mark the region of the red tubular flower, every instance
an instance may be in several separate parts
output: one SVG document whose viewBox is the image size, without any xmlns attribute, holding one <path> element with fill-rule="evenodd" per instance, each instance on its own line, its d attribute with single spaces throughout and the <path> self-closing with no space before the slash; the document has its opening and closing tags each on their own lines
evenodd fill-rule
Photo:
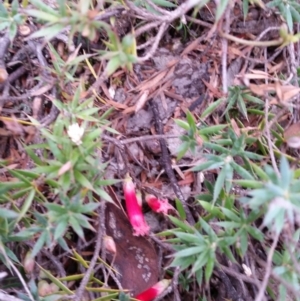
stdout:
<svg viewBox="0 0 300 301">
<path fill-rule="evenodd" d="M 150 228 L 145 221 L 141 206 L 140 206 L 135 192 L 135 188 L 133 183 L 131 177 L 127 176 L 124 181 L 123 186 L 124 193 L 126 204 L 126 209 L 128 216 L 130 222 L 134 230 L 133 235 L 137 236 L 141 236 L 148 235 L 150 230 Z"/>
<path fill-rule="evenodd" d="M 148 289 L 136 296 L 134 298 L 140 301 L 151 301 L 154 299 L 164 291 L 168 286 L 171 280 L 163 279 L 150 288 Z"/>
<path fill-rule="evenodd" d="M 160 213 L 167 214 L 169 209 L 174 210 L 174 207 L 169 204 L 167 199 L 161 199 L 161 200 L 157 198 L 153 195 L 146 195 L 146 201 L 150 208 L 155 212 Z"/>
</svg>

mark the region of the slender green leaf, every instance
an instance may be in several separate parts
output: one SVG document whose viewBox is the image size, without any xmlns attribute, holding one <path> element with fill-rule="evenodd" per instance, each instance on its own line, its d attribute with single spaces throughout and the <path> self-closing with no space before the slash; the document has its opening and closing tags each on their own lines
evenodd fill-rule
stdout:
<svg viewBox="0 0 300 301">
<path fill-rule="evenodd" d="M 225 99 L 223 98 L 221 98 L 219 99 L 208 106 L 204 111 L 201 116 L 201 119 L 205 119 L 205 118 L 216 110 L 221 104 L 221 103 L 225 101 Z"/>
<path fill-rule="evenodd" d="M 215 203 L 219 196 L 224 186 L 225 181 L 226 177 L 226 171 L 224 167 L 220 172 L 217 179 L 215 183 L 213 195 L 213 204 Z"/>
</svg>

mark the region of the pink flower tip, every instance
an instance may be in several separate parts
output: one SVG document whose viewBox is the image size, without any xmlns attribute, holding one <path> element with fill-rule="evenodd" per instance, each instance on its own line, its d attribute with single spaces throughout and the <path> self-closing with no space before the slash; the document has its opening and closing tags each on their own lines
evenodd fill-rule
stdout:
<svg viewBox="0 0 300 301">
<path fill-rule="evenodd" d="M 150 230 L 150 228 L 147 224 L 144 218 L 141 205 L 139 203 L 138 198 L 136 194 L 134 185 L 131 178 L 132 177 L 126 176 L 123 185 L 124 194 L 126 206 L 126 210 L 128 215 L 129 220 L 133 228 L 133 235 L 137 236 L 141 236 L 148 235 Z"/>
<path fill-rule="evenodd" d="M 164 279 L 158 282 L 150 288 L 141 293 L 134 297 L 136 299 L 140 301 L 151 301 L 161 294 L 169 285 L 170 284 L 170 280 Z"/>
<path fill-rule="evenodd" d="M 130 219 L 130 222 L 133 228 L 133 235 L 136 236 L 142 236 L 149 235 L 150 229 L 149 225 L 146 222 L 143 215 L 137 214 L 133 215 L 131 215 L 129 219 Z"/>
<path fill-rule="evenodd" d="M 146 201 L 150 208 L 155 212 L 159 213 L 168 214 L 168 210 L 174 210 L 174 206 L 170 205 L 167 199 L 159 199 L 157 198 L 153 195 L 146 195 Z"/>
</svg>

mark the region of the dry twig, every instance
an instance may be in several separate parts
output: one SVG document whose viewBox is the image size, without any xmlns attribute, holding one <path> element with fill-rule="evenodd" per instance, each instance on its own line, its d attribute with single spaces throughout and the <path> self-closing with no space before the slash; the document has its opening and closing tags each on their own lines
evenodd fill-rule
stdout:
<svg viewBox="0 0 300 301">
<path fill-rule="evenodd" d="M 255 301 L 262 301 L 266 298 L 264 296 L 265 292 L 271 273 L 272 269 L 272 265 L 273 255 L 278 242 L 279 237 L 279 233 L 275 233 L 277 234 L 275 236 L 267 258 L 267 263 L 265 271 L 265 275 L 257 295 L 255 299 Z"/>
</svg>

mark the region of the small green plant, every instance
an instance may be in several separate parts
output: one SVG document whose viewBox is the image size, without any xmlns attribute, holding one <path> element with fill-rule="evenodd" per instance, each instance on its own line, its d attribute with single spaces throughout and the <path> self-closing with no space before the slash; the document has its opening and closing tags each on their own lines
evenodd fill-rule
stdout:
<svg viewBox="0 0 300 301">
<path fill-rule="evenodd" d="M 104 50 L 99 52 L 101 55 L 101 59 L 108 59 L 109 61 L 106 68 L 105 73 L 108 77 L 109 76 L 114 73 L 118 68 L 122 67 L 122 68 L 126 67 L 130 71 L 132 71 L 133 63 L 137 62 L 136 46 L 136 42 L 133 34 L 128 34 L 122 38 L 121 42 L 119 38 L 115 32 L 111 30 L 106 30 L 109 38 L 109 42 L 104 42 L 108 49 L 109 50 Z"/>
<path fill-rule="evenodd" d="M 210 132 L 209 141 L 205 135 L 200 135 L 201 127 L 196 125 L 192 116 L 188 112 L 186 121 L 175 121 L 188 132 L 182 139 L 184 145 L 181 149 L 180 157 L 188 149 L 195 151 L 197 145 L 201 146 L 211 153 L 203 154 L 207 161 L 193 167 L 193 171 L 217 171 L 218 175 L 214 183 L 203 181 L 207 192 L 196 197 L 198 204 L 204 209 L 205 213 L 194 226 L 187 225 L 180 220 L 171 216 L 169 218 L 177 228 L 160 234 L 169 238 L 168 242 L 172 244 L 176 251 L 171 266 L 180 266 L 182 270 L 194 275 L 201 285 L 204 272 L 206 284 L 211 276 L 213 267 L 221 267 L 216 254 L 225 254 L 228 260 L 235 262 L 238 258 L 233 256 L 233 248 L 242 260 L 249 251 L 249 242 L 256 241 L 265 244 L 264 227 L 269 229 L 270 233 L 275 233 L 277 237 L 284 232 L 288 224 L 292 229 L 300 215 L 299 201 L 300 197 L 300 183 L 285 157 L 281 156 L 279 171 L 277 171 L 266 163 L 263 169 L 259 166 L 265 157 L 247 150 L 248 144 L 252 145 L 254 140 L 244 134 L 237 135 L 235 131 L 228 126 L 220 127 L 218 132 L 209 131 L 209 127 L 205 128 Z M 300 279 L 298 267 L 293 266 L 299 257 L 298 250 L 296 246 L 299 238 L 299 229 L 284 238 L 284 245 L 273 257 L 273 273 L 296 288 L 300 286 Z M 285 300 L 287 293 L 287 288 L 285 284 L 281 283 L 278 290 L 281 300 Z M 246 196 L 238 197 L 232 188 L 240 187 L 247 189 Z M 275 296 L 276 292 L 269 287 L 267 289 L 271 296 Z M 266 253 L 271 252 L 269 248 L 264 248 Z M 201 136 L 201 143 L 198 142 Z"/>
<path fill-rule="evenodd" d="M 13 41 L 14 37 L 16 36 L 18 28 L 18 26 L 23 25 L 26 19 L 25 15 L 21 13 L 20 12 L 19 5 L 19 1 L 17 0 L 13 0 L 10 5 L 10 7 L 6 7 L 1 1 L 0 4 L 0 31 L 1 31 L 7 28 L 9 35 L 10 40 Z"/>
<path fill-rule="evenodd" d="M 37 9 L 26 9 L 26 13 L 41 22 L 46 22 L 43 28 L 33 34 L 30 38 L 38 38 L 42 37 L 49 40 L 70 26 L 68 37 L 71 42 L 75 33 L 80 33 L 91 40 L 95 40 L 96 32 L 101 28 L 105 29 L 110 28 L 108 24 L 104 22 L 96 20 L 96 18 L 99 12 L 95 11 L 91 8 L 92 0 L 82 0 L 77 3 L 73 2 L 69 3 L 65 0 L 57 0 L 57 10 L 51 7 L 40 0 L 32 0 L 30 1 Z"/>
<path fill-rule="evenodd" d="M 193 168 L 194 171 L 215 170 L 220 169 L 217 180 L 214 186 L 214 192 L 213 203 L 217 200 L 225 183 L 225 192 L 229 193 L 232 187 L 233 174 L 236 172 L 242 177 L 253 181 L 254 177 L 251 166 L 251 160 L 262 160 L 263 156 L 246 150 L 247 145 L 245 134 L 242 134 L 238 137 L 235 132 L 231 129 L 224 133 L 222 138 L 216 134 L 226 127 L 225 125 L 221 125 L 208 127 L 203 127 L 197 128 L 194 120 L 191 114 L 187 112 L 187 122 L 176 120 L 176 123 L 187 131 L 187 135 L 181 137 L 183 143 L 178 152 L 180 159 L 189 148 L 194 152 L 197 144 L 199 144 L 199 138 L 201 141 L 201 146 L 212 151 L 210 154 L 203 154 L 207 161 Z M 244 166 L 236 162 L 237 157 L 238 159 L 243 160 Z M 210 143 L 204 134 L 210 134 Z"/>
<path fill-rule="evenodd" d="M 277 233 L 281 233 L 286 222 L 287 223 L 294 224 L 296 215 L 297 217 L 300 213 L 300 206 L 299 202 L 300 192 L 300 180 L 294 178 L 294 172 L 290 167 L 286 158 L 281 157 L 279 175 L 270 166 L 266 165 L 265 170 L 265 178 L 268 180 L 263 183 L 260 181 L 256 182 L 257 186 L 262 186 L 249 192 L 249 197 L 242 198 L 242 202 L 248 205 L 255 211 L 266 211 L 264 218 L 263 224 Z"/>
<path fill-rule="evenodd" d="M 268 8 L 269 7 L 277 7 L 279 10 L 281 14 L 286 21 L 290 32 L 292 33 L 293 31 L 293 23 L 296 22 L 300 22 L 300 5 L 298 1 L 296 0 L 285 0 L 287 1 L 279 0 L 274 0 L 267 3 Z"/>
<path fill-rule="evenodd" d="M 41 144 L 26 147 L 27 153 L 36 165 L 30 171 L 20 170 L 9 170 L 10 174 L 15 180 L 11 182 L 0 183 L 0 201 L 11 205 L 11 210 L 2 211 L 1 217 L 5 226 L 0 236 L 0 240 L 3 245 L 3 249 L 12 260 L 17 261 L 16 257 L 11 250 L 7 249 L 6 243 L 10 241 L 23 241 L 35 238 L 36 242 L 31 253 L 32 258 L 36 256 L 43 246 L 51 247 L 57 243 L 65 250 L 69 250 L 65 237 L 69 235 L 69 226 L 80 237 L 84 239 L 84 228 L 94 231 L 91 225 L 89 216 L 94 214 L 95 210 L 99 205 L 100 199 L 104 201 L 111 201 L 110 197 L 105 191 L 104 187 L 117 182 L 104 178 L 106 164 L 102 163 L 97 153 L 97 149 L 101 149 L 101 134 L 104 128 L 109 129 L 106 119 L 109 112 L 101 117 L 94 117 L 99 110 L 93 106 L 92 98 L 80 103 L 80 88 L 75 93 L 73 100 L 65 105 L 56 100 L 52 101 L 61 111 L 61 116 L 54 124 L 51 130 L 40 129 L 45 142 Z M 32 202 L 38 202 L 43 213 L 35 209 Z M 21 221 L 24 225 L 20 231 L 16 231 L 16 227 Z M 38 148 L 42 153 L 42 157 L 37 156 L 35 152 Z M 22 207 L 18 207 L 16 202 L 22 202 Z"/>
<path fill-rule="evenodd" d="M 182 141 L 180 147 L 177 152 L 178 154 L 176 158 L 181 159 L 189 148 L 194 154 L 196 151 L 196 146 L 201 145 L 204 141 L 208 141 L 210 136 L 215 135 L 221 132 L 221 131 L 228 126 L 226 125 L 206 126 L 205 124 L 199 128 L 196 124 L 192 115 L 188 110 L 186 117 L 187 117 L 186 121 L 178 119 L 175 120 L 176 124 L 188 132 L 186 135 L 180 137 Z"/>
<path fill-rule="evenodd" d="M 248 119 L 247 109 L 245 101 L 246 100 L 254 104 L 263 105 L 264 105 L 264 102 L 258 98 L 253 96 L 247 91 L 242 87 L 239 86 L 229 87 L 228 99 L 228 103 L 224 112 L 224 116 L 225 115 L 235 106 L 236 106 L 239 112 L 247 119 Z"/>
<path fill-rule="evenodd" d="M 208 283 L 212 274 L 214 268 L 217 263 L 216 252 L 218 251 L 227 255 L 230 259 L 234 261 L 234 258 L 229 247 L 235 242 L 235 238 L 221 235 L 217 235 L 210 225 L 202 219 L 200 218 L 195 228 L 188 226 L 176 218 L 170 216 L 172 223 L 178 228 L 173 230 L 168 231 L 168 235 L 172 234 L 176 236 L 176 239 L 169 239 L 168 241 L 174 244 L 174 247 L 177 252 L 174 255 L 175 258 L 170 266 L 180 266 L 183 271 L 191 266 L 190 275 L 195 274 L 197 280 L 200 286 L 203 280 L 203 268 L 205 271 L 204 275 L 206 283 Z"/>
<path fill-rule="evenodd" d="M 61 91 L 65 91 L 68 83 L 73 83 L 78 80 L 75 76 L 79 66 L 83 61 L 91 57 L 93 55 L 78 55 L 79 47 L 75 50 L 73 54 L 65 62 L 61 57 L 52 45 L 49 42 L 48 44 L 50 56 L 52 60 L 52 66 L 46 69 L 54 75 L 56 84 L 60 87 Z"/>
</svg>

